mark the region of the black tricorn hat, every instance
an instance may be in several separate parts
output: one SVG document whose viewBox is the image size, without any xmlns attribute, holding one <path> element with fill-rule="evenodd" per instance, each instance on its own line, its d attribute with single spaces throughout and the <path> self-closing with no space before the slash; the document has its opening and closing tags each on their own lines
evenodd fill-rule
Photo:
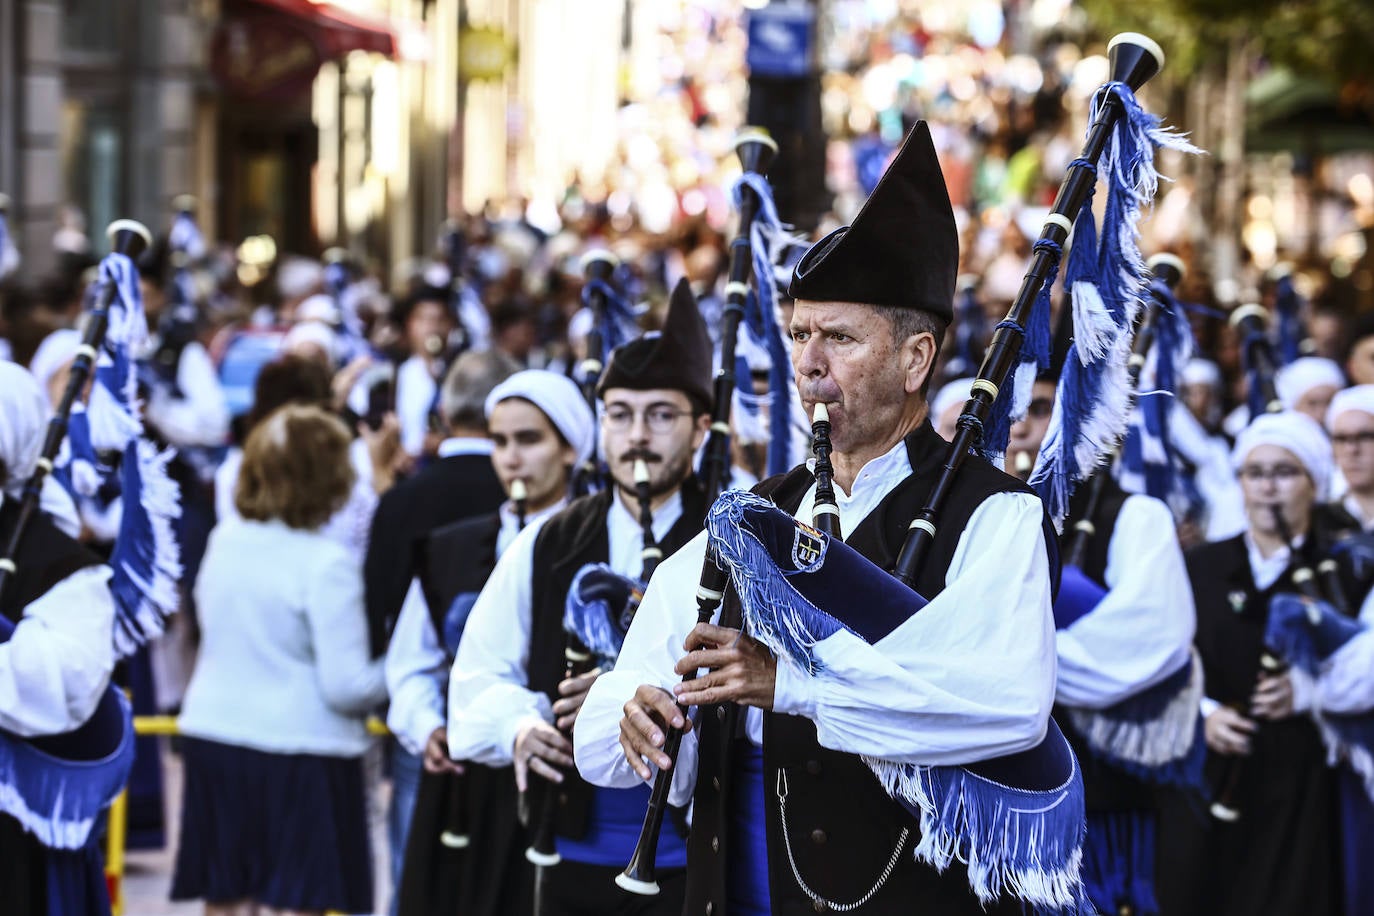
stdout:
<svg viewBox="0 0 1374 916">
<path fill-rule="evenodd" d="M 666 319 L 661 333 L 646 335 L 614 349 L 597 387 L 598 397 L 613 387 L 633 390 L 672 389 L 683 391 L 701 412 L 710 411 L 712 402 L 712 343 L 691 286 L 684 277 L 673 290 Z"/>
<path fill-rule="evenodd" d="M 945 183 L 926 122 L 919 120 L 851 225 L 837 229 L 815 244 L 797 264 L 789 288 L 789 295 L 800 300 L 846 302 L 926 310 L 950 322 L 958 268 L 958 234 Z"/>
</svg>

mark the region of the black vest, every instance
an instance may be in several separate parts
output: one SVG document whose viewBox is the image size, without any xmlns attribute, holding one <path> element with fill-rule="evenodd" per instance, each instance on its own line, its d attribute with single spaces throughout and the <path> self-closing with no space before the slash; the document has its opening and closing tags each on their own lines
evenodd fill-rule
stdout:
<svg viewBox="0 0 1374 916">
<path fill-rule="evenodd" d="M 579 498 L 547 522 L 538 532 L 533 551 L 532 623 L 528 667 L 528 688 L 545 693 L 552 701 L 557 699 L 557 689 L 565 670 L 564 652 L 566 639 L 563 624 L 567 595 L 574 577 L 586 564 L 609 561 L 609 541 L 606 523 L 613 496 L 610 489 Z M 690 477 L 681 487 L 682 515 L 659 544 L 666 559 L 702 531 L 706 507 L 704 489 L 697 477 Z M 592 788 L 573 771 L 560 783 L 556 831 L 560 835 L 575 839 L 584 836 Z M 550 784 L 535 779 L 541 793 Z"/>
<path fill-rule="evenodd" d="M 820 895 L 839 904 L 856 902 L 875 885 L 905 827 L 911 835 L 891 877 L 859 912 L 874 914 L 951 914 L 1022 913 L 1020 902 L 1003 898 L 985 910 L 969 888 L 966 868 L 957 864 L 942 874 L 912 858 L 919 835 L 918 822 L 884 792 L 870 768 L 857 756 L 826 749 L 817 742 L 815 724 L 802 717 L 769 713 L 764 716 L 764 779 L 770 897 L 775 916 L 816 912 L 825 909 L 805 895 L 794 878 L 784 845 L 776 787 L 780 770 L 786 770 L 789 788 L 787 812 L 792 853 L 802 878 Z M 733 750 L 740 723 L 740 708 L 726 703 L 699 713 L 700 755 L 689 848 L 686 914 L 728 914 L 729 820 L 732 803 Z M 919 514 L 951 448 L 927 423 L 904 440 L 913 471 L 844 540 L 883 569 L 891 569 L 912 518 Z M 946 571 L 971 516 L 987 498 L 997 493 L 1031 492 L 1025 485 L 972 455 L 965 462 L 943 508 L 933 546 L 916 583 L 919 593 L 931 600 L 944 589 Z M 785 510 L 794 513 L 814 479 L 802 465 L 783 475 L 762 482 L 757 489 Z M 726 625 L 739 626 L 740 604 L 731 589 L 721 612 Z M 1045 518 L 1046 543 L 1057 578 L 1054 532 Z"/>
<path fill-rule="evenodd" d="M 463 775 L 422 773 L 396 897 L 399 916 L 447 916 L 460 912 L 470 916 L 529 916 L 533 896 L 531 870 L 523 855 L 529 840 L 517 817 L 518 798 L 512 766 L 489 767 L 467 761 Z M 457 596 L 481 591 L 494 568 L 501 521 L 499 512 L 455 521 L 434 530 L 417 545 L 417 568 L 421 585 L 440 646 L 444 643 L 444 619 Z M 459 852 L 443 845 L 440 839 L 451 808 L 457 805 L 463 812 L 473 845 Z"/>
<path fill-rule="evenodd" d="M 59 582 L 83 568 L 98 565 L 101 561 L 95 554 L 60 530 L 46 513 L 39 511 L 31 516 L 15 557 L 16 572 L 8 577 L 3 591 L 0 595 L 0 612 L 12 622 L 18 623 L 26 606 L 43 595 Z M 0 508 L 0 544 L 7 544 L 18 520 L 19 506 L 17 500 L 6 497 Z"/>
<path fill-rule="evenodd" d="M 1084 781 L 1087 811 L 1150 810 L 1156 805 L 1155 789 L 1151 784 L 1101 760 L 1091 751 L 1086 742 L 1073 727 L 1071 718 L 1056 705 L 1055 716 L 1080 763 Z M 1110 545 L 1121 509 L 1129 496 L 1111 476 L 1104 476 L 1100 500 L 1089 518 L 1095 530 L 1086 542 L 1081 569 L 1091 579 L 1105 588 Z M 1076 536 L 1074 525 L 1087 517 L 1092 480 L 1079 484 L 1071 498 L 1069 515 L 1065 520 L 1060 541 L 1061 553 L 1067 563 Z"/>
<path fill-rule="evenodd" d="M 480 592 L 494 568 L 501 521 L 500 512 L 462 519 L 435 529 L 417 545 L 417 566 L 421 586 L 435 631 L 443 645 L 444 618 L 456 597 L 461 594 Z"/>
</svg>

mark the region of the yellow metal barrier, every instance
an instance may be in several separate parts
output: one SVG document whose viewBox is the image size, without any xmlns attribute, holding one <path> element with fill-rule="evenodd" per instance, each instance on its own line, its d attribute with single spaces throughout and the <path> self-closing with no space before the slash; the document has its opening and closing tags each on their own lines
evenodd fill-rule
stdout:
<svg viewBox="0 0 1374 916">
<path fill-rule="evenodd" d="M 110 895 L 113 916 L 123 916 L 125 904 L 124 897 L 124 881 L 126 858 L 128 792 L 126 787 L 109 808 L 105 865 L 105 876 Z M 135 736 L 175 735 L 180 733 L 176 716 L 133 716 Z M 366 723 L 368 734 L 375 736 L 388 736 L 390 732 L 383 721 L 375 717 L 369 717 Z"/>
</svg>

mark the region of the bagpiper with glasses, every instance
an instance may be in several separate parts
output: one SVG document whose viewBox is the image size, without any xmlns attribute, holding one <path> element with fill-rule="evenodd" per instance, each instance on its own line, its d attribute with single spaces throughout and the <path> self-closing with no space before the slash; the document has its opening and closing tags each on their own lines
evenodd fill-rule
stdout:
<svg viewBox="0 0 1374 916">
<path fill-rule="evenodd" d="M 602 563 L 623 577 L 641 576 L 644 542 L 634 466 L 647 465 L 652 536 L 666 558 L 701 530 L 706 507 L 704 488 L 693 472 L 693 458 L 708 430 L 712 372 L 711 340 L 689 287 L 683 282 L 675 289 L 662 333 L 648 335 L 615 349 L 597 388 L 602 407 L 601 449 L 614 486 L 576 500 L 548 520 L 533 520 L 503 554 L 471 610 L 450 679 L 448 738 L 453 757 L 495 767 L 514 765 L 517 784 L 535 815 L 547 808 L 541 797 L 546 785 L 557 784 L 554 851 L 542 858 L 534 911 L 542 916 L 567 913 L 680 914 L 686 854 L 683 838 L 667 830 L 659 848 L 667 892 L 657 898 L 639 898 L 619 889 L 612 881 L 634 848 L 649 793 L 648 787 L 620 790 L 593 789 L 573 770 L 571 731 L 587 692 L 600 670 L 565 678 L 565 606 L 575 576 L 589 564 Z"/>
<path fill-rule="evenodd" d="M 1160 822 L 1159 902 L 1161 913 L 1222 916 L 1261 913 L 1277 916 L 1340 913 L 1339 865 L 1342 851 L 1336 815 L 1336 781 L 1315 722 L 1313 681 L 1273 646 L 1271 619 L 1279 596 L 1315 594 L 1315 574 L 1330 547 L 1312 512 L 1332 475 L 1332 448 L 1321 427 L 1308 416 L 1289 410 L 1260 416 L 1239 435 L 1231 459 L 1242 490 L 1248 528 L 1239 536 L 1190 549 L 1185 556 L 1197 613 L 1196 647 L 1203 665 L 1207 696 L 1201 700 L 1207 749 L 1206 778 L 1214 793 L 1210 812 L 1191 798 L 1174 797 L 1165 805 Z"/>
</svg>

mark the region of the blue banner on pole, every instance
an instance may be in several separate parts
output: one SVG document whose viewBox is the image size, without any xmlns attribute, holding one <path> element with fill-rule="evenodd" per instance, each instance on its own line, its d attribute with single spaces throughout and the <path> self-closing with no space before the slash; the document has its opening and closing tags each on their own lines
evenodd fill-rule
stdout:
<svg viewBox="0 0 1374 916">
<path fill-rule="evenodd" d="M 794 78 L 806 76 L 812 72 L 815 13 L 814 7 L 774 4 L 749 12 L 747 25 L 748 39 L 746 62 L 751 74 L 755 76 L 782 78 Z"/>
</svg>

